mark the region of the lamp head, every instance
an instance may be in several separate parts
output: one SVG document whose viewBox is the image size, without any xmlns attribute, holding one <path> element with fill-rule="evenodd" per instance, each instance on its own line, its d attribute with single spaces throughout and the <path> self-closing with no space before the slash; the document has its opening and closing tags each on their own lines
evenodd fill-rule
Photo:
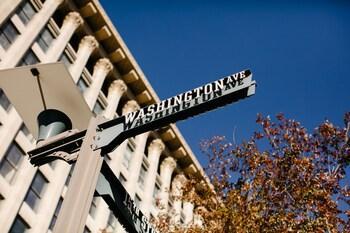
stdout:
<svg viewBox="0 0 350 233">
<path fill-rule="evenodd" d="M 58 110 L 54 109 L 48 109 L 43 111 L 39 114 L 37 118 L 39 129 L 39 133 L 38 137 L 37 142 L 38 143 L 51 137 L 59 134 L 68 130 L 72 129 L 72 123 L 68 116 L 62 112 Z"/>
</svg>

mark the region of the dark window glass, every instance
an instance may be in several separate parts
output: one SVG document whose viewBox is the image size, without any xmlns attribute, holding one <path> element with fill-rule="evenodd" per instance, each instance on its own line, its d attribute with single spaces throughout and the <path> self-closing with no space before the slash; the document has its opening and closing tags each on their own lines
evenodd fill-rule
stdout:
<svg viewBox="0 0 350 233">
<path fill-rule="evenodd" d="M 21 61 L 19 66 L 22 66 L 35 64 L 39 62 L 39 60 L 32 50 L 28 50 L 28 51 L 24 56 Z"/>
<path fill-rule="evenodd" d="M 69 173 L 66 179 L 65 185 L 68 186 L 70 182 L 72 175 L 72 174 L 74 170 L 75 164 L 71 165 L 71 168 Z"/>
<path fill-rule="evenodd" d="M 147 169 L 145 165 L 143 163 L 142 165 L 139 176 L 138 181 L 138 183 L 141 189 L 145 188 L 144 187 L 144 182 L 146 177 L 147 171 Z"/>
<path fill-rule="evenodd" d="M 78 81 L 78 82 L 77 84 L 79 89 L 82 93 L 87 89 L 88 85 L 85 80 L 81 77 Z"/>
<path fill-rule="evenodd" d="M 2 205 L 4 198 L 0 193 L 0 211 L 2 209 Z"/>
<path fill-rule="evenodd" d="M 89 211 L 90 216 L 94 218 L 96 214 L 97 207 L 97 203 L 98 201 L 97 197 L 93 197 L 93 198 Z"/>
<path fill-rule="evenodd" d="M 51 32 L 46 26 L 41 33 L 39 35 L 37 39 L 37 43 L 38 43 L 42 50 L 46 52 L 50 46 L 54 38 L 54 36 Z"/>
<path fill-rule="evenodd" d="M 16 143 L 12 143 L 8 149 L 3 159 L 0 163 L 0 172 L 3 177 L 10 183 L 13 179 L 24 156 L 24 153 L 19 147 Z"/>
<path fill-rule="evenodd" d="M 0 90 L 0 104 L 6 111 L 9 110 L 9 109 L 11 105 L 10 101 L 9 100 L 1 88 Z"/>
<path fill-rule="evenodd" d="M 27 127 L 23 124 L 22 125 L 20 129 L 22 132 L 26 137 L 29 141 L 33 143 L 35 140 L 31 133 L 29 131 Z"/>
<path fill-rule="evenodd" d="M 156 205 L 157 203 L 157 199 L 160 192 L 160 185 L 157 183 L 155 183 L 155 185 L 153 193 L 153 205 L 157 206 Z"/>
<path fill-rule="evenodd" d="M 49 228 L 51 230 L 53 230 L 55 224 L 60 210 L 62 205 L 63 199 L 64 198 L 60 198 L 55 210 L 54 214 L 51 221 Z"/>
<path fill-rule="evenodd" d="M 28 224 L 19 216 L 17 214 L 17 216 L 14 222 L 9 231 L 9 233 L 23 233 L 28 232 L 28 231 L 30 228 Z"/>
<path fill-rule="evenodd" d="M 29 190 L 28 191 L 26 196 L 25 201 L 33 210 L 37 210 L 40 200 L 42 197 L 48 182 L 40 171 L 38 171 L 35 176 Z"/>
<path fill-rule="evenodd" d="M 33 6 L 30 2 L 31 1 L 27 1 L 17 9 L 17 14 L 23 23 L 26 24 L 31 20 L 36 13 L 36 11 Z"/>
<path fill-rule="evenodd" d="M 60 57 L 59 61 L 61 61 L 67 66 L 65 67 L 69 67 L 72 63 L 71 59 L 68 57 L 66 53 L 62 53 L 61 57 Z"/>
<path fill-rule="evenodd" d="M 180 221 L 181 224 L 184 224 L 185 223 L 184 219 L 185 221 L 185 217 L 183 213 L 184 212 L 181 212 Z"/>
<path fill-rule="evenodd" d="M 128 142 L 125 153 L 124 154 L 122 163 L 125 167 L 126 168 L 128 169 L 129 168 L 129 164 L 132 154 L 134 150 L 130 144 Z"/>
<path fill-rule="evenodd" d="M 96 101 L 93 111 L 94 113 L 98 115 L 99 114 L 103 111 L 104 108 L 103 108 L 102 104 L 98 101 Z"/>
<path fill-rule="evenodd" d="M 0 44 L 6 51 L 10 46 L 15 40 L 18 37 L 19 33 L 11 21 L 9 21 L 3 25 L 0 29 Z"/>
</svg>

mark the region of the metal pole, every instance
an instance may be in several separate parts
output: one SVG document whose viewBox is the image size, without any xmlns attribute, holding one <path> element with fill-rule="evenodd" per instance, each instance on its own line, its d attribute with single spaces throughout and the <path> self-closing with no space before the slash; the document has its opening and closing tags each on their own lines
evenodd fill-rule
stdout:
<svg viewBox="0 0 350 233">
<path fill-rule="evenodd" d="M 103 158 L 100 154 L 101 150 L 94 150 L 94 138 L 96 135 L 96 128 L 99 122 L 99 116 L 90 120 L 86 135 L 83 142 L 72 176 L 67 192 L 64 199 L 63 204 L 53 231 L 53 233 L 79 233 L 83 232 L 88 213 L 90 207 L 100 171 L 102 166 Z"/>
</svg>

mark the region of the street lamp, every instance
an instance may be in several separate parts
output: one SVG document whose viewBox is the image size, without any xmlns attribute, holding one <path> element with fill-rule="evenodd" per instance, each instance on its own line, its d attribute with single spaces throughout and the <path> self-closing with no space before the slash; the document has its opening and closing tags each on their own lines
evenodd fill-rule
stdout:
<svg viewBox="0 0 350 233">
<path fill-rule="evenodd" d="M 26 66 L 0 70 L 0 86 L 4 91 L 22 118 L 26 126 L 35 138 L 38 139 L 38 124 L 37 119 L 40 113 L 48 109 L 55 109 L 66 115 L 71 120 L 73 129 L 82 130 L 86 128 L 90 119 L 93 115 L 80 92 L 73 81 L 68 71 L 62 63 L 51 63 L 49 64 L 39 64 L 32 66 Z"/>
<path fill-rule="evenodd" d="M 32 164 L 39 166 L 57 158 L 76 163 L 69 187 L 54 229 L 54 233 L 69 232 L 81 232 L 85 224 L 89 206 L 95 191 L 103 198 L 129 232 L 155 232 L 108 166 L 103 160 L 103 155 L 112 151 L 126 139 L 148 131 L 156 129 L 177 121 L 214 109 L 250 96 L 255 93 L 255 83 L 249 70 L 239 72 L 180 94 L 109 121 L 99 116 L 94 118 L 62 63 L 53 63 L 0 71 L 0 85 L 16 108 L 31 132 L 42 141 L 38 144 L 36 149 L 28 152 Z M 40 129 L 38 133 L 34 123 L 38 120 Z M 32 98 L 29 105 L 27 96 Z M 87 130 L 83 129 L 88 126 Z"/>
</svg>

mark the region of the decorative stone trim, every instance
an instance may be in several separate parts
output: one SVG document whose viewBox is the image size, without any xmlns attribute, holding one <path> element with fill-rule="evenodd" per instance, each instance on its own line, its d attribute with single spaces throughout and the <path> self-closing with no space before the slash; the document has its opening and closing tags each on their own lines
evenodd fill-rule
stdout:
<svg viewBox="0 0 350 233">
<path fill-rule="evenodd" d="M 84 36 L 81 40 L 79 44 L 79 51 L 81 47 L 85 47 L 86 46 L 93 50 L 94 49 L 96 49 L 99 45 L 98 41 L 96 40 L 94 36 L 88 35 L 86 36 Z"/>
<path fill-rule="evenodd" d="M 122 94 L 127 91 L 127 86 L 124 81 L 119 79 L 120 80 L 115 80 L 111 83 L 109 87 L 108 92 L 112 92 L 115 91 L 121 94 Z"/>
<path fill-rule="evenodd" d="M 108 73 L 113 69 L 113 65 L 112 64 L 109 60 L 110 59 L 104 58 L 100 58 L 102 59 L 99 59 L 96 63 L 94 67 L 94 71 L 96 69 L 100 69 L 106 72 L 107 73 Z"/>
<path fill-rule="evenodd" d="M 122 110 L 123 114 L 124 115 L 128 113 L 136 111 L 140 109 L 140 108 L 136 101 L 135 100 L 131 100 L 129 101 L 124 105 Z"/>
<path fill-rule="evenodd" d="M 75 27 L 77 27 L 84 23 L 84 21 L 80 14 L 77 12 L 72 12 L 68 13 L 65 17 L 64 22 L 63 20 L 63 25 L 67 24 L 68 23 L 73 23 Z"/>
</svg>

